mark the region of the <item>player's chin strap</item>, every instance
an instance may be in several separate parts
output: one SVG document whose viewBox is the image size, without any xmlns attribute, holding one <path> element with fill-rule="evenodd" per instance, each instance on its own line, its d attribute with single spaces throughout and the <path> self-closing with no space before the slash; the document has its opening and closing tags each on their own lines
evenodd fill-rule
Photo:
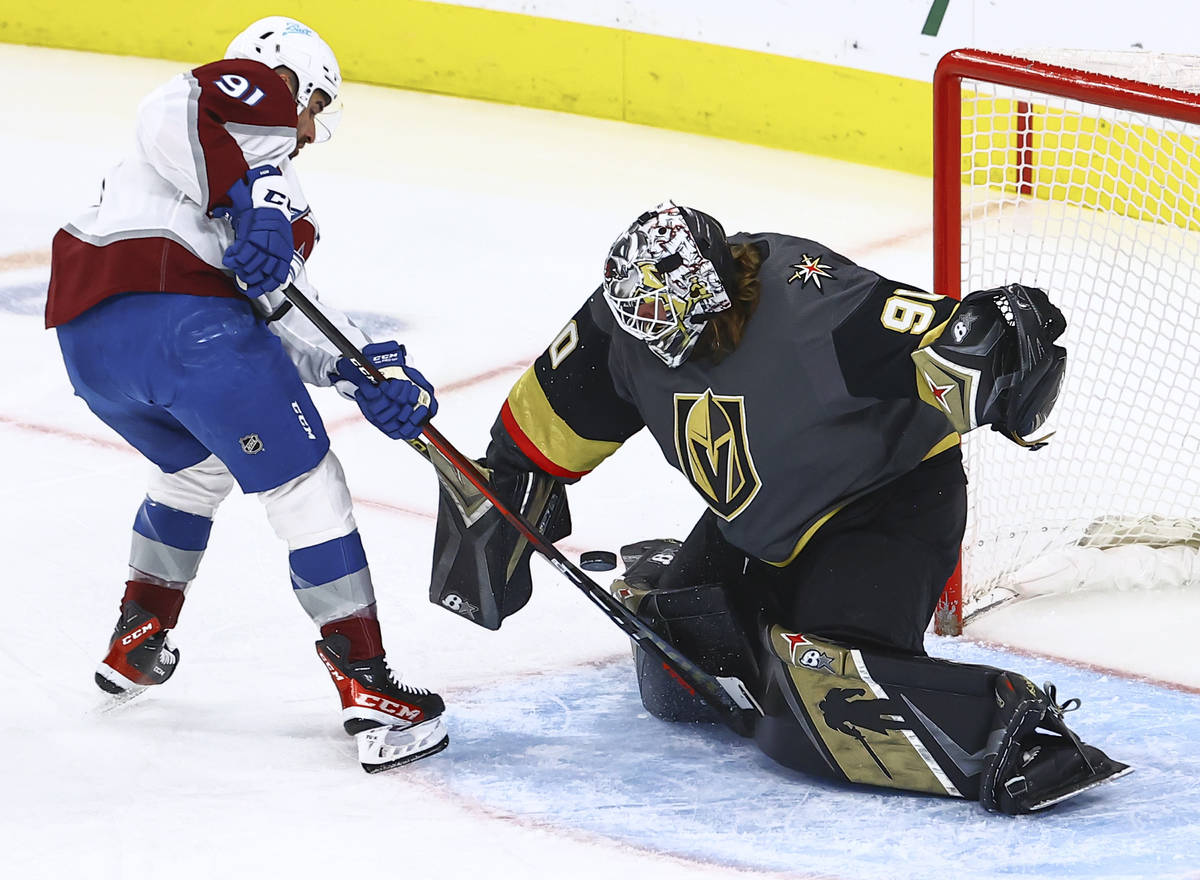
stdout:
<svg viewBox="0 0 1200 880">
<path fill-rule="evenodd" d="M 609 618 L 640 646 L 657 657 L 716 712 L 722 722 L 741 736 L 750 736 L 762 711 L 741 679 L 713 676 L 696 665 L 574 565 L 522 516 L 507 507 L 475 465 L 452 445 L 430 424 L 423 426 L 424 439 L 416 438 L 406 441 L 433 465 L 444 488 L 464 499 L 464 507 L 477 508 L 484 503 L 490 504 L 528 540 L 530 546 L 607 614 Z M 282 289 L 284 294 L 351 363 L 376 385 L 386 379 L 295 285 L 289 284 Z"/>
</svg>

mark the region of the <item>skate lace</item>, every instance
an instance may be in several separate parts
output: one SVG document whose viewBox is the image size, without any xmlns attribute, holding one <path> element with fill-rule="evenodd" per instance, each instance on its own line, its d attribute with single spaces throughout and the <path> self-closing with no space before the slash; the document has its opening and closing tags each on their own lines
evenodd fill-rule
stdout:
<svg viewBox="0 0 1200 880">
<path fill-rule="evenodd" d="M 405 684 L 389 668 L 387 671 L 387 681 L 395 688 L 403 692 L 421 696 L 429 695 L 431 691 L 427 689 L 410 686 Z"/>
<path fill-rule="evenodd" d="M 1054 712 L 1061 717 L 1065 713 L 1076 710 L 1081 706 L 1082 702 L 1080 698 L 1071 698 L 1059 703 L 1058 701 L 1056 685 L 1050 682 L 1044 682 L 1043 688 Z"/>
<path fill-rule="evenodd" d="M 168 633 L 165 630 L 162 634 L 162 644 L 159 649 L 158 658 L 158 662 L 165 666 L 171 666 L 175 664 L 177 659 L 173 649 L 173 645 L 170 640 Z"/>
</svg>

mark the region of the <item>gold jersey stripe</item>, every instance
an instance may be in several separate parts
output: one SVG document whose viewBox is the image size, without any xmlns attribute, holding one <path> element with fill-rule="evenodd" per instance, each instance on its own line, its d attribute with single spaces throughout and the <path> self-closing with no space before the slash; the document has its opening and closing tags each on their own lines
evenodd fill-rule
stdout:
<svg viewBox="0 0 1200 880">
<path fill-rule="evenodd" d="M 932 447 L 930 451 L 923 457 L 923 461 L 927 460 L 960 444 L 961 442 L 961 435 L 956 432 L 952 432 Z"/>
<path fill-rule="evenodd" d="M 776 562 L 765 560 L 770 565 L 781 568 L 785 567 L 794 561 L 820 527 L 840 511 L 845 506 L 843 505 L 833 509 L 818 519 L 805 531 L 789 556 L 782 561 Z M 932 447 L 922 460 L 927 460 L 958 445 L 961 439 L 959 433 L 951 433 Z"/>
<path fill-rule="evenodd" d="M 524 436 L 545 459 L 564 471 L 579 475 L 590 471 L 621 446 L 620 442 L 594 440 L 580 436 L 554 409 L 537 379 L 535 368 L 530 366 L 510 391 L 508 402 L 513 419 Z"/>
</svg>

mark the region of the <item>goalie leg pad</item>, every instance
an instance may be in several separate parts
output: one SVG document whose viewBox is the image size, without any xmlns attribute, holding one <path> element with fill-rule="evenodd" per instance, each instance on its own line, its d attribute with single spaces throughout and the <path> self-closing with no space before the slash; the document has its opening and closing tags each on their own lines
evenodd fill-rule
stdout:
<svg viewBox="0 0 1200 880">
<path fill-rule="evenodd" d="M 1101 784 L 1132 772 L 1130 766 L 1114 760 L 1098 749 L 1082 742 L 1064 722 L 1063 713 L 1079 704 L 1076 700 L 1061 706 L 1055 703 L 1053 685 L 1040 690 L 1028 678 L 1007 671 L 997 677 L 995 688 L 997 705 L 996 724 L 989 746 L 979 797 L 986 810 L 1011 814 L 1023 814 L 1046 808 Z"/>
<path fill-rule="evenodd" d="M 631 584 L 643 584 L 648 588 L 656 587 L 667 569 L 673 562 L 681 544 L 677 539 L 648 539 L 624 546 L 620 550 L 625 572 L 623 580 Z"/>
<path fill-rule="evenodd" d="M 770 625 L 763 633 L 768 653 L 762 663 L 761 705 L 766 716 L 758 722 L 755 738 L 763 752 L 785 766 L 852 782 L 979 800 L 985 809 L 1012 814 L 1037 811 L 1128 772 L 1129 768 L 1079 740 L 1063 721 L 1063 712 L 1078 704 L 1055 705 L 1053 685 L 1041 691 L 1021 675 L 994 668 L 855 647 Z"/>
<path fill-rule="evenodd" d="M 881 655 L 773 625 L 764 630 L 762 704 L 765 715 L 756 729 L 757 744 L 769 757 L 791 768 L 853 782 L 941 795 L 975 797 L 989 726 L 994 709 L 988 687 L 997 670 L 900 655 Z"/>
<path fill-rule="evenodd" d="M 637 578 L 635 565 L 626 572 L 630 580 L 618 579 L 612 586 L 611 591 L 654 630 L 711 675 L 737 677 L 744 681 L 753 681 L 756 674 L 752 645 L 732 613 L 721 584 L 710 584 L 674 589 L 647 588 L 646 581 Z M 704 702 L 661 661 L 635 644 L 634 656 L 640 694 L 643 705 L 650 714 L 665 721 L 718 721 L 716 717 Z"/>
</svg>

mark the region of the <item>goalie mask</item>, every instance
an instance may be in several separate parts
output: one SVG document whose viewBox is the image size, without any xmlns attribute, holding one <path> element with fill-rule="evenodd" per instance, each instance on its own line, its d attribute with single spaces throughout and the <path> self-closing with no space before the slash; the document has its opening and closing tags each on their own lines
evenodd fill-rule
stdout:
<svg viewBox="0 0 1200 880">
<path fill-rule="evenodd" d="M 611 246 L 605 267 L 603 295 L 620 328 L 648 345 L 649 349 L 670 368 L 679 367 L 689 356 L 710 317 L 731 307 L 730 290 L 736 289 L 737 269 L 722 226 L 707 214 L 667 202 L 641 215 Z"/>
<path fill-rule="evenodd" d="M 341 81 L 339 66 L 332 50 L 314 31 L 296 20 L 280 16 L 271 16 L 255 22 L 233 39 L 226 51 L 225 59 L 246 59 L 260 61 L 273 69 L 280 66 L 288 68 L 296 77 L 298 86 L 295 96 L 299 115 L 305 111 L 314 92 L 319 89 L 328 95 L 329 103 L 314 119 L 316 126 L 315 142 L 324 142 L 330 138 L 340 119 L 341 107 L 338 97 Z"/>
</svg>

